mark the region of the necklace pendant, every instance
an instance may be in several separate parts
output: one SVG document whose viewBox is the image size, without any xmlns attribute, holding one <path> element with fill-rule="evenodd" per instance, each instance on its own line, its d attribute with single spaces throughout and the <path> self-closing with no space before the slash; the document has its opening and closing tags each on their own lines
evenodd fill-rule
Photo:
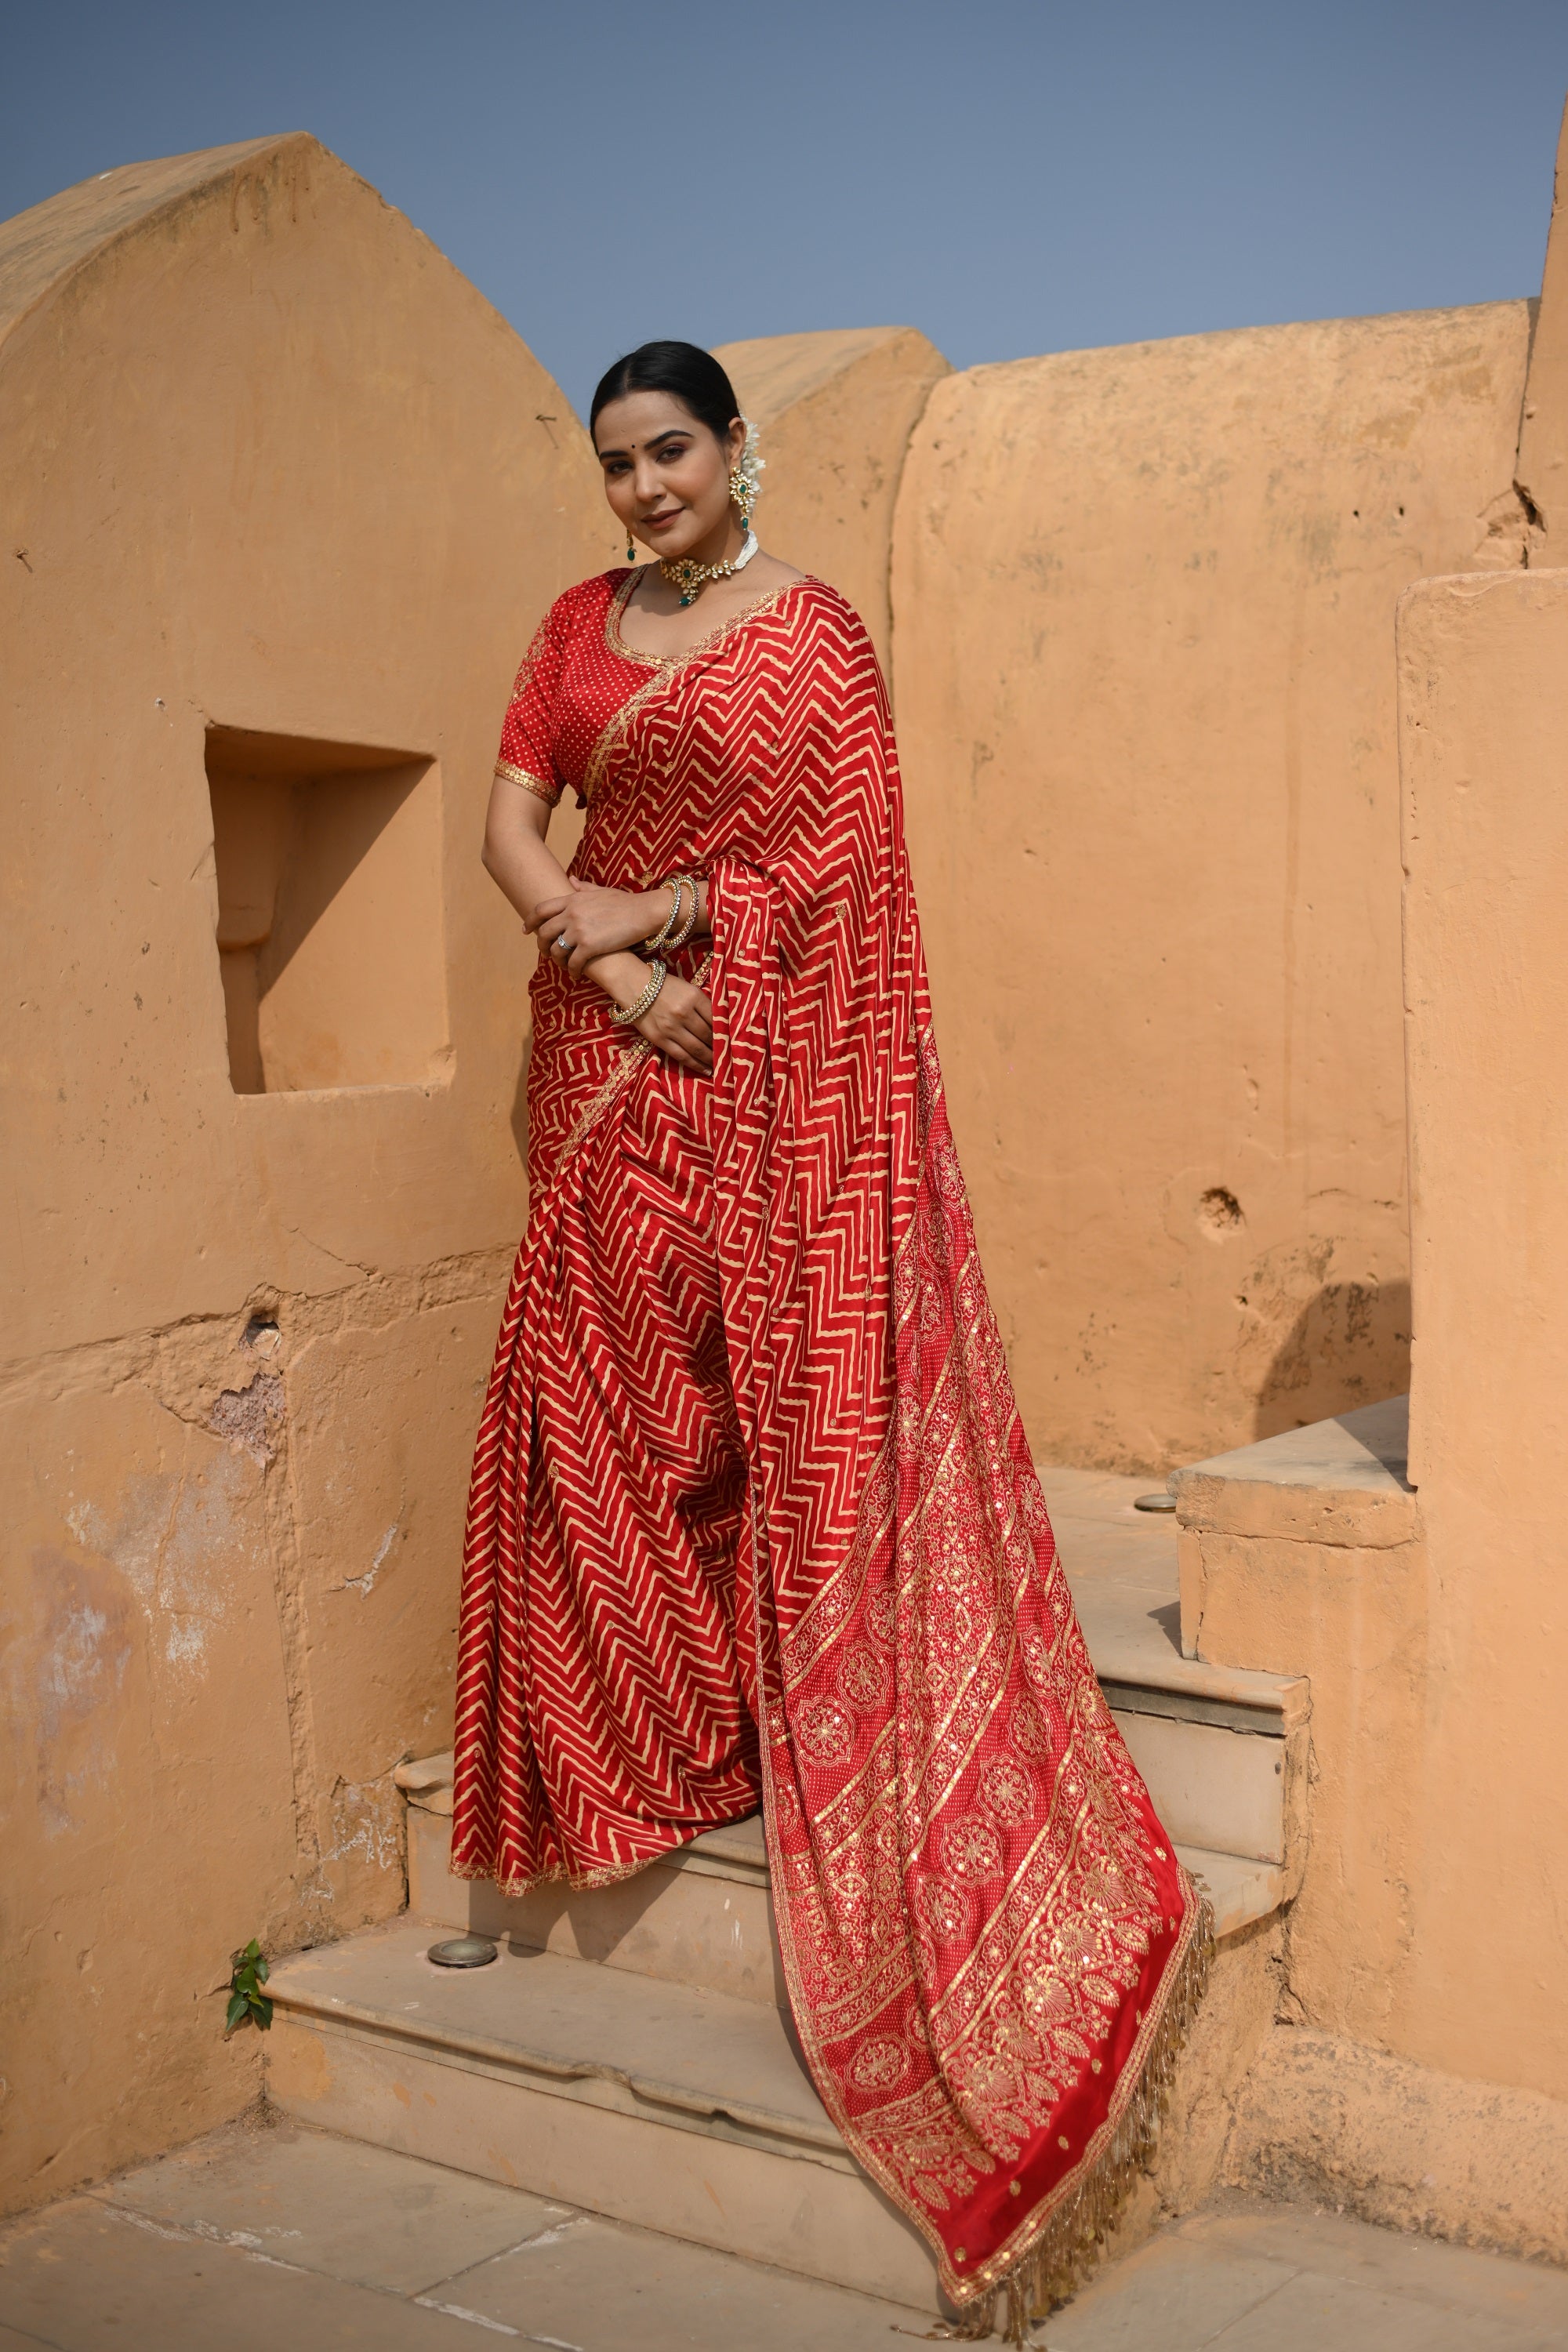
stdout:
<svg viewBox="0 0 1568 2352">
<path fill-rule="evenodd" d="M 687 591 L 680 598 L 681 608 L 689 607 L 695 603 L 697 592 L 694 588 Z"/>
</svg>

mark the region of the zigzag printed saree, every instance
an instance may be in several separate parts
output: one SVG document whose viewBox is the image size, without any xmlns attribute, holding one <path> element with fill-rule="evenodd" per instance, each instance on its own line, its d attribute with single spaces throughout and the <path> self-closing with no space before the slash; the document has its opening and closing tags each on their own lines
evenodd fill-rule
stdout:
<svg viewBox="0 0 1568 2352">
<path fill-rule="evenodd" d="M 577 783 L 589 810 L 576 872 L 629 888 L 678 870 L 708 877 L 712 940 L 700 969 L 715 1005 L 712 1078 L 679 1072 L 608 1025 L 599 992 L 540 961 L 529 1087 L 531 1201 L 475 1454 L 460 1644 L 453 1866 L 516 1891 L 543 1877 L 602 1884 L 762 1803 L 788 1995 L 816 2088 L 856 2158 L 926 2237 L 966 2333 L 984 2334 L 1002 2285 L 1013 2336 L 1068 2282 L 1145 2147 L 1205 1963 L 1206 1916 L 1114 1727 L 1081 1640 L 1014 1399 L 942 1099 L 884 688 L 865 629 L 836 591 L 809 579 L 763 600 L 677 662 L 631 654 L 615 625 L 635 575 L 609 574 L 561 600 L 525 664 L 502 765 L 534 790 Z"/>
</svg>

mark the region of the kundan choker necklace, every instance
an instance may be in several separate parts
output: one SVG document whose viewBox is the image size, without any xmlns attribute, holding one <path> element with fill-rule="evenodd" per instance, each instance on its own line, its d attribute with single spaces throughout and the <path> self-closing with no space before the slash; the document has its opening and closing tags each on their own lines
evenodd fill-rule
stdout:
<svg viewBox="0 0 1568 2352">
<path fill-rule="evenodd" d="M 701 564 L 689 559 L 659 560 L 659 569 L 666 582 L 679 592 L 680 604 L 684 607 L 693 604 L 710 582 L 738 574 L 759 551 L 759 544 L 749 525 L 744 544 L 735 558 L 717 564 Z"/>
</svg>

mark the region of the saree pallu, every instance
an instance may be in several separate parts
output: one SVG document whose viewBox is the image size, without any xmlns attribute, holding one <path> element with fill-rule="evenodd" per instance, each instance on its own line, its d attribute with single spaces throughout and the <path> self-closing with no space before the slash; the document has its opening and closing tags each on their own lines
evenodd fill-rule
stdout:
<svg viewBox="0 0 1568 2352">
<path fill-rule="evenodd" d="M 800 2040 L 820 2096 L 855 2157 L 931 2244 L 943 2288 L 981 2334 L 1004 2284 L 1013 2336 L 1067 2284 L 1145 2147 L 1207 1961 L 1208 1919 L 1114 1727 L 1080 1636 L 1015 1402 L 942 1098 L 883 685 L 865 629 L 837 592 L 808 579 L 773 595 L 638 685 L 595 743 L 585 782 L 590 814 L 574 871 L 615 887 L 690 870 L 709 880 L 711 950 L 699 964 L 715 1007 L 712 1078 L 681 1073 L 609 1027 L 598 992 L 540 963 L 530 1085 L 531 1206 L 476 1452 L 460 1645 L 453 1867 L 516 1890 L 544 1876 L 588 1885 L 623 1874 L 762 1801 L 783 1965 Z"/>
</svg>

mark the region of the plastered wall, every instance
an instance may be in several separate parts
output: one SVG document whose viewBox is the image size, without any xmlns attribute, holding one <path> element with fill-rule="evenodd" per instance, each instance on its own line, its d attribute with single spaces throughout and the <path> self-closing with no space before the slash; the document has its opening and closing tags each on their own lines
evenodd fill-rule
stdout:
<svg viewBox="0 0 1568 2352">
<path fill-rule="evenodd" d="M 1396 622 L 1403 870 L 1403 1020 L 1408 1107 L 1414 1330 L 1407 1458 L 1357 1497 L 1323 1480 L 1317 1521 L 1286 1528 L 1247 1517 L 1252 1487 L 1222 1462 L 1183 1477 L 1184 1630 L 1207 1658 L 1311 1675 L 1314 1768 L 1308 1884 L 1291 1921 L 1288 1957 L 1303 2024 L 1484 2090 L 1501 2134 L 1466 2142 L 1478 2210 L 1505 2194 L 1519 2227 L 1514 2240 L 1564 2258 L 1568 2136 L 1568 2048 L 1556 1987 L 1563 1972 L 1568 1820 L 1556 1761 L 1568 1653 L 1561 1484 L 1568 1412 L 1562 1171 L 1568 1156 L 1563 1056 L 1568 988 L 1562 908 L 1568 875 L 1568 574 L 1550 486 L 1568 421 L 1568 221 L 1555 209 L 1523 403 L 1520 480 L 1530 509 L 1529 569 L 1426 578 L 1405 592 Z M 1500 2126 L 1522 2113 L 1512 2095 L 1557 2102 L 1552 2123 Z"/>
<path fill-rule="evenodd" d="M 221 2042 L 227 1954 L 254 1932 L 275 1949 L 344 1930 L 404 1901 L 395 1763 L 446 1742 L 458 1540 L 470 1439 L 525 1198 L 518 1145 L 527 953 L 477 854 L 494 746 L 517 657 L 549 597 L 604 560 L 602 496 L 567 404 L 511 331 L 404 218 L 311 140 L 299 136 L 107 173 L 0 230 L 0 454 L 7 528 L 0 600 L 9 682 L 0 718 L 8 836 L 0 885 L 8 1137 L 0 1447 L 5 1496 L 2 1909 L 4 2195 L 44 2197 L 235 2111 L 255 2084 L 256 2035 Z M 266 956 L 254 1069 L 237 1093 L 225 965 Z"/>
<path fill-rule="evenodd" d="M 909 327 L 810 332 L 731 343 L 717 349 L 747 416 L 757 426 L 764 467 L 755 524 L 769 550 L 837 586 L 864 619 L 886 671 L 890 669 L 891 627 L 889 553 L 894 515 L 908 445 L 935 383 L 949 372 L 948 362 L 923 334 Z"/>
<path fill-rule="evenodd" d="M 1562 1213 L 1568 1121 L 1562 1072 L 1568 984 L 1561 908 L 1568 878 L 1568 569 L 1419 582 L 1401 603 L 1398 628 L 1415 1332 L 1407 1465 L 1397 1406 L 1320 1426 L 1300 1478 L 1275 1440 L 1181 1475 L 1184 1638 L 1205 1660 L 1310 1676 L 1311 1754 L 1304 1883 L 1285 1917 L 1277 2030 L 1238 2102 L 1226 2167 L 1236 2185 L 1322 2200 L 1393 2226 L 1568 2262 L 1568 2042 L 1561 2000 L 1568 1902 L 1568 1812 L 1559 1764 L 1568 1636 L 1561 1481 L 1568 1430 L 1567 1255 Z"/>
<path fill-rule="evenodd" d="M 1568 1555 L 1561 1494 L 1568 1433 L 1568 1234 L 1563 1213 L 1568 1130 L 1563 1041 L 1568 1031 L 1568 952 L 1562 913 L 1568 885 L 1568 570 L 1532 571 L 1524 578 L 1432 580 L 1413 590 L 1401 613 L 1413 1250 L 1417 1335 L 1411 1402 L 1411 1475 L 1419 1490 L 1427 1551 L 1429 1664 L 1418 1770 L 1419 1820 L 1408 1863 L 1412 1935 L 1400 2000 L 1400 2046 L 1426 2063 L 1568 2099 L 1568 2044 L 1560 1990 L 1568 1964 L 1568 1801 L 1560 1764 L 1568 1648 Z"/>
<path fill-rule="evenodd" d="M 1531 320 L 1525 301 L 1468 310 L 1263 329 L 980 367 L 937 382 L 911 436 L 892 541 L 893 671 L 910 826 L 953 1121 L 1030 1439 L 1048 1459 L 1156 1471 L 1405 1387 L 1409 1336 L 1393 620 L 1400 591 L 1424 573 L 1522 564 L 1528 515 L 1511 486 Z"/>
<path fill-rule="evenodd" d="M 1534 566 L 1561 567 L 1568 561 L 1568 108 L 1566 104 L 1559 141 L 1541 301 L 1531 348 L 1530 369 L 1521 418 L 1517 480 L 1527 506 L 1530 527 L 1530 561 Z"/>
</svg>

